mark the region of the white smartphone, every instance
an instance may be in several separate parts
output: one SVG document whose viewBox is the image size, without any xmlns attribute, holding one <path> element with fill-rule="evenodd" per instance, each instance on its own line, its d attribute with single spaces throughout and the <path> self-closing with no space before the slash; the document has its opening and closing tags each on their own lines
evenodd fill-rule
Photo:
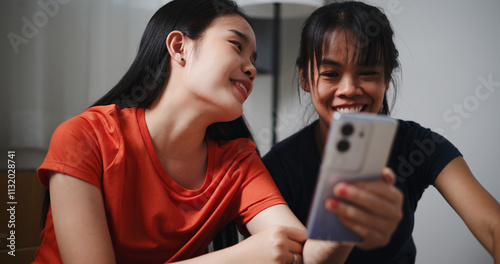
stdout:
<svg viewBox="0 0 500 264">
<path fill-rule="evenodd" d="M 333 197 L 333 186 L 340 182 L 346 182 L 372 180 L 379 180 L 382 170 L 386 165 L 398 124 L 396 120 L 386 116 L 362 113 L 341 114 L 336 111 L 333 115 L 315 190 L 307 223 L 307 235 L 313 239 L 349 242 L 361 242 L 362 238 L 342 223 L 335 213 L 331 212 L 325 208 L 325 202 L 328 197 Z"/>
</svg>

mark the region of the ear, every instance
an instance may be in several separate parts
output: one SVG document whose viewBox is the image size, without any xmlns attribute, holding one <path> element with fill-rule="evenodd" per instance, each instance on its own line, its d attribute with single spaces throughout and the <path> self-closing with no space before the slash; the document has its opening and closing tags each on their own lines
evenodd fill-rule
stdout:
<svg viewBox="0 0 500 264">
<path fill-rule="evenodd" d="M 185 58 L 186 54 L 185 53 L 187 41 L 187 38 L 182 32 L 178 31 L 173 31 L 168 34 L 168 35 L 166 39 L 166 47 L 169 53 L 172 60 L 180 64 L 180 65 L 184 65 L 185 63 Z"/>
<path fill-rule="evenodd" d="M 306 92 L 310 92 L 310 88 L 309 83 L 305 80 L 307 80 L 304 76 L 304 70 L 300 69 L 302 70 L 299 70 L 300 80 L 301 88 Z"/>
</svg>

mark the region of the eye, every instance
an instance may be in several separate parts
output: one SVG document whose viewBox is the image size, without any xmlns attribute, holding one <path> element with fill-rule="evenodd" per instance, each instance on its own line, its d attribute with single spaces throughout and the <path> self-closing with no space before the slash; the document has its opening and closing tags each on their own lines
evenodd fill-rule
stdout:
<svg viewBox="0 0 500 264">
<path fill-rule="evenodd" d="M 339 77 L 339 74 L 336 72 L 326 72 L 319 74 L 324 77 L 330 78 L 334 78 Z"/>
<path fill-rule="evenodd" d="M 379 81 L 382 75 L 380 71 L 374 70 L 363 70 L 365 71 L 360 71 L 358 76 L 362 79 L 360 80 L 369 81 Z"/>
<path fill-rule="evenodd" d="M 237 47 L 239 51 L 240 50 L 241 52 L 242 48 L 242 44 L 240 42 L 236 41 L 230 41 L 230 43 L 231 43 Z"/>
</svg>

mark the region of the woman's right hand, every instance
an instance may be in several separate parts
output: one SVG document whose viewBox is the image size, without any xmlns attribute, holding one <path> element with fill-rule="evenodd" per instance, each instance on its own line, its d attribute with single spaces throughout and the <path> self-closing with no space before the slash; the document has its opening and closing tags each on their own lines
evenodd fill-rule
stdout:
<svg viewBox="0 0 500 264">
<path fill-rule="evenodd" d="M 242 255 L 246 255 L 244 262 L 253 263 L 302 263 L 302 249 L 307 238 L 305 230 L 294 227 L 282 226 L 271 226 L 257 233 L 252 235 L 238 244 L 244 251 Z"/>
<path fill-rule="evenodd" d="M 337 213 L 343 223 L 363 237 L 363 242 L 356 245 L 360 248 L 365 250 L 377 248 L 387 245 L 403 216 L 402 210 L 403 200 L 403 195 L 400 190 L 394 186 L 396 178 L 394 173 L 390 168 L 386 167 L 383 171 L 379 181 L 363 181 L 348 183 L 340 183 L 335 186 L 333 190 L 333 194 L 348 202 L 342 202 L 340 199 L 328 198 L 325 205 L 331 211 Z"/>
<path fill-rule="evenodd" d="M 306 237 L 305 230 L 295 227 L 275 225 L 270 225 L 254 233 L 249 237 L 235 245 L 187 260 L 176 262 L 180 264 L 203 263 L 247 263 L 251 264 L 256 263 L 274 264 L 293 263 L 303 263 L 302 251 Z"/>
</svg>

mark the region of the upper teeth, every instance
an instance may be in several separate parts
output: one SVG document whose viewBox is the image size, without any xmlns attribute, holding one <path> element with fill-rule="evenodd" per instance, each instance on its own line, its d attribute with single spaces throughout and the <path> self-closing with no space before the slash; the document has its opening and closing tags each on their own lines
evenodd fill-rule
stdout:
<svg viewBox="0 0 500 264">
<path fill-rule="evenodd" d="M 245 92 L 246 93 L 248 93 L 248 90 L 243 83 L 237 81 L 233 81 L 231 82 L 237 85 L 242 88 Z"/>
<path fill-rule="evenodd" d="M 357 113 L 361 111 L 362 107 L 360 105 L 359 107 L 347 108 L 336 108 L 336 111 L 340 113 Z"/>
</svg>

